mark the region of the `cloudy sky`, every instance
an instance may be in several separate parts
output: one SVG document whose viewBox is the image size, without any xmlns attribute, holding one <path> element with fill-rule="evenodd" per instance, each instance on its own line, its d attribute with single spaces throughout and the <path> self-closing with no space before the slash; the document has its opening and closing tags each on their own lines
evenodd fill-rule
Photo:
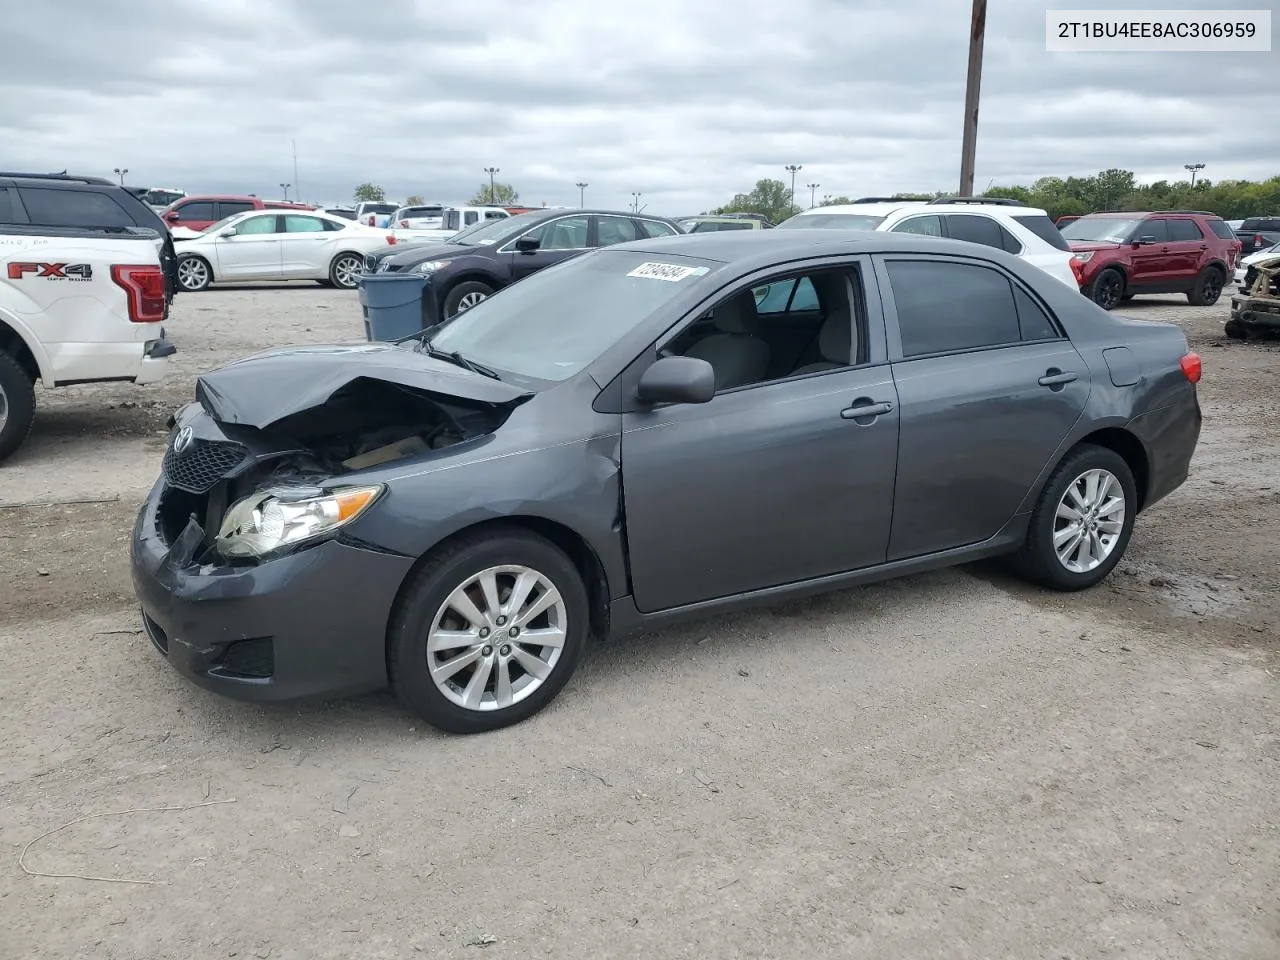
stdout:
<svg viewBox="0 0 1280 960">
<path fill-rule="evenodd" d="M 589 205 L 624 208 L 639 190 L 650 212 L 677 215 L 716 206 L 763 177 L 788 178 L 784 165 L 802 163 L 796 199 L 807 203 L 811 182 L 819 197 L 955 188 L 958 177 L 970 3 L 965 0 L 383 0 L 359 3 L 318 0 L 61 0 L 9 5 L 0 45 L 0 167 L 100 174 L 127 166 L 129 183 L 279 196 L 281 181 L 295 181 L 291 143 L 295 142 L 302 198 L 323 203 L 348 200 L 355 184 L 371 179 L 396 199 L 412 193 L 447 201 L 466 200 L 495 165 L 528 203 L 577 204 L 576 181 L 586 181 Z M 1116 6 L 1103 1 L 990 0 L 977 160 L 977 188 L 1120 167 L 1136 170 L 1141 180 L 1186 177 L 1181 164 L 1204 161 L 1210 179 L 1280 174 L 1280 128 L 1274 122 L 1280 53 L 1046 54 L 1044 10 Z M 1270 7 L 1276 2 L 1129 1 L 1125 8 Z"/>
</svg>

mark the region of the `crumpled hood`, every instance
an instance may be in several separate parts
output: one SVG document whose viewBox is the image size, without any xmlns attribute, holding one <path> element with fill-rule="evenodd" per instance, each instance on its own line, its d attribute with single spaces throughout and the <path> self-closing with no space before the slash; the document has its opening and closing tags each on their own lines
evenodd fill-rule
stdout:
<svg viewBox="0 0 1280 960">
<path fill-rule="evenodd" d="M 360 379 L 378 380 L 460 399 L 503 405 L 532 395 L 528 390 L 477 374 L 416 351 L 409 345 L 399 346 L 382 343 L 352 343 L 278 348 L 245 358 L 197 378 L 196 398 L 215 421 L 264 429 L 287 417 L 321 405 L 346 385 Z"/>
</svg>

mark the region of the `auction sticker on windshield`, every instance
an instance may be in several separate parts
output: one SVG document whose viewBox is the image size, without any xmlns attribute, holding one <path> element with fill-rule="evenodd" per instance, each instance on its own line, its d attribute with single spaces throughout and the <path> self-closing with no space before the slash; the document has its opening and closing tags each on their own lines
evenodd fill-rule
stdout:
<svg viewBox="0 0 1280 960">
<path fill-rule="evenodd" d="M 704 266 L 694 267 L 672 264 L 653 262 L 647 262 L 641 264 L 625 275 L 629 277 L 637 277 L 655 279 L 672 282 L 677 282 L 692 276 L 702 276 L 709 272 L 709 268 Z"/>
</svg>

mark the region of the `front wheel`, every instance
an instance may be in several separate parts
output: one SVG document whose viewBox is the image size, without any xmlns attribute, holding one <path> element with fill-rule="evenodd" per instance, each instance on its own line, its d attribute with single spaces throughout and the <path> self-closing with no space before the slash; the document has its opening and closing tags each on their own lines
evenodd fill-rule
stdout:
<svg viewBox="0 0 1280 960">
<path fill-rule="evenodd" d="M 27 373 L 10 354 L 0 351 L 0 461 L 4 461 L 22 445 L 30 434 L 35 418 L 35 400 L 34 385 Z"/>
<path fill-rule="evenodd" d="M 466 281 L 455 286 L 445 298 L 444 309 L 445 320 L 470 308 L 492 295 L 493 289 L 486 284 L 476 281 Z"/>
<path fill-rule="evenodd" d="M 334 258 L 330 268 L 329 280 L 335 287 L 348 290 L 356 288 L 363 268 L 363 261 L 361 257 L 351 253 L 343 253 Z"/>
<path fill-rule="evenodd" d="M 1125 460 L 1112 450 L 1084 443 L 1069 454 L 1052 473 L 1034 509 L 1023 546 L 1012 560 L 1020 575 L 1043 586 L 1062 591 L 1074 591 L 1091 587 L 1106 577 L 1122 558 L 1131 537 L 1138 500 L 1133 474 Z"/>
<path fill-rule="evenodd" d="M 178 261 L 177 268 L 179 284 L 185 292 L 199 292 L 208 288 L 213 279 L 211 266 L 203 257 L 191 255 L 182 257 Z"/>
<path fill-rule="evenodd" d="M 1221 295 L 1224 285 L 1224 276 L 1221 271 L 1213 267 L 1208 267 L 1197 277 L 1193 289 L 1187 293 L 1187 299 L 1191 305 L 1202 306 L 1212 306 L 1217 302 Z"/>
<path fill-rule="evenodd" d="M 559 692 L 575 670 L 589 634 L 589 604 L 583 579 L 567 556 L 550 542 L 528 531 L 512 529 L 463 537 L 432 555 L 408 583 L 394 613 L 388 635 L 388 661 L 392 686 L 401 702 L 435 727 L 454 733 L 472 733 L 493 730 L 523 721 L 546 706 Z"/>
<path fill-rule="evenodd" d="M 1125 283 L 1123 275 L 1116 269 L 1109 268 L 1103 270 L 1095 279 L 1089 289 L 1089 296 L 1101 308 L 1108 311 L 1113 309 L 1120 303 L 1123 296 Z"/>
</svg>

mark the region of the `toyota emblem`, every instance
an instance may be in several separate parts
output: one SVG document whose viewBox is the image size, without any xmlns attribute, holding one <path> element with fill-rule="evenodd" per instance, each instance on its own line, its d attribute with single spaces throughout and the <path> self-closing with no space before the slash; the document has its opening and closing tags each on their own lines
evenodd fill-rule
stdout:
<svg viewBox="0 0 1280 960">
<path fill-rule="evenodd" d="M 181 455 L 189 448 L 193 441 L 193 431 L 191 427 L 187 426 L 182 428 L 177 434 L 173 442 L 173 449 L 175 454 Z"/>
</svg>

